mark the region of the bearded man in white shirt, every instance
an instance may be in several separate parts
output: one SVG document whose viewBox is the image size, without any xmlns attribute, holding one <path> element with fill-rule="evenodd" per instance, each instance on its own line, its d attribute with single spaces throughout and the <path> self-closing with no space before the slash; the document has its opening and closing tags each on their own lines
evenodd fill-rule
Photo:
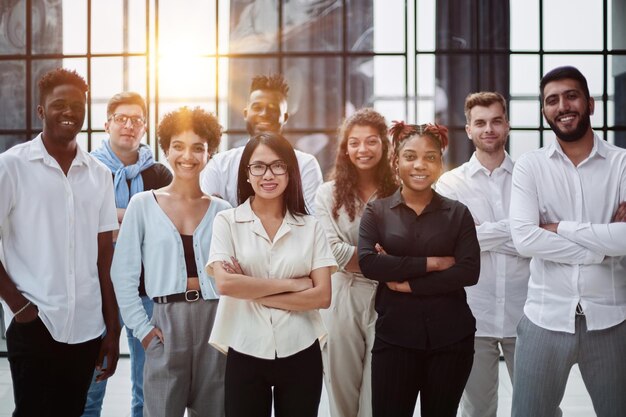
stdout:
<svg viewBox="0 0 626 417">
<path fill-rule="evenodd" d="M 268 76 L 257 76 L 252 79 L 247 104 L 243 111 L 247 131 L 251 137 L 263 132 L 271 132 L 280 133 L 289 117 L 287 106 L 287 96 L 289 88 L 281 73 Z M 226 200 L 235 208 L 239 205 L 237 198 L 237 182 L 239 163 L 245 146 L 241 146 L 217 154 L 213 156 L 202 173 L 200 182 L 203 192 L 210 195 L 215 195 Z M 306 206 L 310 214 L 314 214 L 315 193 L 323 181 L 322 173 L 318 162 L 314 156 L 296 149 L 296 155 L 299 167 Z"/>
<path fill-rule="evenodd" d="M 9 319 L 13 318 L 7 330 L 7 347 L 13 386 L 15 405 L 13 416 L 52 416 L 79 417 L 82 413 L 94 366 L 102 367 L 99 380 L 106 379 L 113 374 L 118 360 L 120 327 L 115 296 L 109 274 L 113 252 L 112 231 L 118 228 L 111 175 L 110 171 L 78 146 L 76 138 L 84 122 L 87 86 L 83 78 L 73 71 L 58 69 L 46 73 L 39 82 L 40 102 L 36 110 L 43 123 L 43 132 L 31 141 L 15 146 L 0 156 L 0 232 L 4 253 L 4 263 L 0 265 L 0 295 Z M 102 366 L 106 356 L 106 367 Z"/>
<path fill-rule="evenodd" d="M 594 100 L 590 95 L 585 77 L 575 67 L 559 67 L 545 74 L 540 84 L 543 115 L 556 135 L 556 141 L 520 157 L 514 168 L 510 215 L 511 231 L 515 245 L 522 254 L 531 257 L 529 289 L 523 317 L 519 325 L 515 360 L 512 417 L 553 417 L 560 414 L 558 407 L 562 399 L 571 367 L 577 363 L 598 417 L 626 416 L 626 274 L 620 262 L 626 251 L 626 152 L 601 140 L 591 129 L 590 117 L 594 110 Z"/>
<path fill-rule="evenodd" d="M 477 329 L 474 344 L 475 352 L 473 366 L 461 402 L 461 417 L 496 417 L 497 411 L 500 349 L 503 354 L 510 378 L 512 379 L 517 325 L 522 315 L 527 292 L 529 273 L 529 259 L 520 256 L 513 244 L 508 221 L 513 162 L 505 149 L 509 128 L 505 98 L 497 92 L 479 92 L 468 95 L 465 101 L 466 131 L 476 150 L 468 162 L 442 175 L 436 185 L 437 192 L 445 196 L 460 201 L 469 208 L 475 221 L 478 239 L 481 247 L 481 269 L 479 281 L 475 286 L 466 288 L 468 302 L 476 319 Z"/>
</svg>

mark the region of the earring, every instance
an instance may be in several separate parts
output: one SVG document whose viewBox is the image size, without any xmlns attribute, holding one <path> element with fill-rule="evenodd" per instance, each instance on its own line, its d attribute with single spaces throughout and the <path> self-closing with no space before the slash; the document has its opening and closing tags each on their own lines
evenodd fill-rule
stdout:
<svg viewBox="0 0 626 417">
<path fill-rule="evenodd" d="M 246 178 L 246 182 L 249 183 L 250 183 L 249 177 L 247 180 Z"/>
</svg>

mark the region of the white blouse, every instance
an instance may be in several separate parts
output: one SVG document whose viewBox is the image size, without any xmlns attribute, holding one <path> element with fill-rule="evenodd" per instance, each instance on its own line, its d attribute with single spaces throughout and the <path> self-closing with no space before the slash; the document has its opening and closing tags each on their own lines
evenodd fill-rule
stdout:
<svg viewBox="0 0 626 417">
<path fill-rule="evenodd" d="M 213 275 L 212 263 L 229 260 L 232 255 L 238 260 L 245 274 L 249 276 L 285 279 L 308 276 L 313 270 L 324 267 L 331 267 L 331 273 L 337 269 L 337 265 L 321 226 L 313 216 L 294 216 L 287 213 L 273 241 L 270 240 L 260 220 L 252 211 L 249 199 L 239 207 L 218 213 L 213 224 L 213 235 L 207 267 L 208 274 Z M 318 338 L 322 345 L 327 333 L 318 310 L 293 311 L 270 308 L 251 300 L 245 300 L 221 295 L 215 321 L 209 342 L 225 354 L 230 346 L 238 352 L 263 359 L 271 359 L 288 357 L 307 348 Z"/>
</svg>

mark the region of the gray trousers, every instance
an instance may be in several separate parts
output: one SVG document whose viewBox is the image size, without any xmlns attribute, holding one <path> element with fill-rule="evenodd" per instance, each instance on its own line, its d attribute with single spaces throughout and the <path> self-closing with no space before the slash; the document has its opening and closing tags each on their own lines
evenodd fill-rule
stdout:
<svg viewBox="0 0 626 417">
<path fill-rule="evenodd" d="M 590 395 L 597 417 L 626 417 L 626 321 L 607 329 L 592 331 L 587 330 L 585 316 L 576 316 L 575 334 L 546 330 L 534 324 L 524 315 L 519 325 L 515 358 L 512 409 L 512 417 L 554 417 L 560 415 L 559 405 L 563 397 L 571 367 L 577 362 L 584 383 Z"/>
<path fill-rule="evenodd" d="M 328 330 L 328 340 L 321 353 L 324 365 L 324 379 L 329 400 L 329 408 L 331 417 L 371 417 L 371 351 L 374 343 L 376 315 L 374 308 L 374 302 L 376 291 L 376 283 L 365 279 L 353 279 L 351 274 L 336 272 L 332 278 L 332 295 L 331 308 L 319 311 Z"/>
<path fill-rule="evenodd" d="M 500 345 L 505 361 L 511 382 L 513 378 L 514 355 L 516 339 L 512 337 L 508 338 L 475 337 L 474 344 L 474 360 L 471 372 L 461 400 L 460 409 L 462 417 L 497 417 L 498 397 Z"/>
<path fill-rule="evenodd" d="M 181 302 L 154 305 L 152 324 L 161 329 L 165 340 L 162 344 L 155 336 L 147 348 L 144 369 L 144 417 L 182 417 L 186 408 L 190 417 L 224 417 L 224 380 L 226 357 L 207 343 L 212 329 L 219 300 L 199 301 L 193 303 Z"/>
</svg>

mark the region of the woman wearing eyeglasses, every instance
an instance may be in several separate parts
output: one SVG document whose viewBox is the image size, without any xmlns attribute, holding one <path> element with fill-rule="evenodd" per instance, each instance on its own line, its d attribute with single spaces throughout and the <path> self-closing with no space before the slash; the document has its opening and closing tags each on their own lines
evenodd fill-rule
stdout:
<svg viewBox="0 0 626 417">
<path fill-rule="evenodd" d="M 223 391 L 225 362 L 223 357 L 207 343 L 217 309 L 218 295 L 213 278 L 206 273 L 204 266 L 209 251 L 213 220 L 218 213 L 231 206 L 221 199 L 204 195 L 199 186 L 200 173 L 219 144 L 222 130 L 215 117 L 199 108 L 191 109 L 184 107 L 164 116 L 156 132 L 173 173 L 172 184 L 159 189 L 136 194 L 128 205 L 116 245 L 111 273 L 119 306 L 124 322 L 141 342 L 145 350 L 144 381 L 144 416 L 182 417 L 187 408 L 190 415 L 211 417 L 224 415 Z M 148 318 L 137 289 L 143 265 L 145 272 L 145 291 L 155 301 L 152 319 Z"/>
<path fill-rule="evenodd" d="M 252 138 L 245 146 L 239 166 L 237 195 L 240 206 L 217 214 L 213 227 L 214 231 L 207 268 L 208 274 L 214 274 L 221 297 L 210 343 L 226 355 L 225 404 L 227 417 L 270 416 L 274 400 L 275 415 L 286 417 L 317 416 L 322 386 L 322 365 L 320 342 L 327 335 L 317 308 L 328 308 L 331 297 L 330 275 L 337 267 L 321 225 L 306 212 L 297 160 L 293 148 L 285 138 L 275 133 L 262 133 Z"/>
</svg>

